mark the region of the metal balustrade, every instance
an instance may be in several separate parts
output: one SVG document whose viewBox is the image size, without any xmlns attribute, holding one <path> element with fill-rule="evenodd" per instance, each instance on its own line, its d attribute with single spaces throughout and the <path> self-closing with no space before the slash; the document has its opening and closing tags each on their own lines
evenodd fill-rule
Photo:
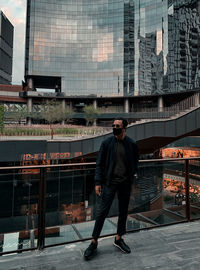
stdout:
<svg viewBox="0 0 200 270">
<path fill-rule="evenodd" d="M 46 247 L 75 242 L 90 239 L 95 217 L 96 197 L 94 193 L 94 180 L 93 182 L 96 162 L 86 163 L 7 167 L 0 167 L 0 247 L 1 255 L 35 249 L 42 249 Z M 135 231 L 177 223 L 181 222 L 185 222 L 200 218 L 200 157 L 192 158 L 160 159 L 140 160 L 139 164 L 138 177 L 135 181 L 132 188 L 127 223 L 127 232 Z M 117 217 L 118 213 L 117 204 L 117 200 L 115 199 L 104 225 L 101 236 L 113 235 L 116 231 Z"/>
</svg>

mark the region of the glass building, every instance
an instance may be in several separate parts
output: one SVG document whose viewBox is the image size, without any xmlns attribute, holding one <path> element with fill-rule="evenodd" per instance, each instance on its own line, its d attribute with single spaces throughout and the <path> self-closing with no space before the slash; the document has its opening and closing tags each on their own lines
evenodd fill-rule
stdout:
<svg viewBox="0 0 200 270">
<path fill-rule="evenodd" d="M 13 36 L 14 28 L 13 26 L 2 11 L 0 9 L 0 84 L 10 84 L 12 80 L 12 69 L 13 51 Z"/>
<path fill-rule="evenodd" d="M 199 33 L 200 25 L 200 1 L 195 0 L 73 0 L 27 0 L 26 53 L 25 76 L 31 88 L 48 88 L 59 89 L 68 96 L 84 95 L 109 96 L 131 96 L 161 94 L 191 90 L 199 87 L 200 67 Z"/>
</svg>

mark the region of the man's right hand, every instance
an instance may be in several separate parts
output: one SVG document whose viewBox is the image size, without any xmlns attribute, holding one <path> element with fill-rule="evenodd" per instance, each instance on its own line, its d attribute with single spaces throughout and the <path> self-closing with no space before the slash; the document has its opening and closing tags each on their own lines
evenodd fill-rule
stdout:
<svg viewBox="0 0 200 270">
<path fill-rule="evenodd" d="M 97 196 L 100 196 L 102 191 L 102 189 L 101 185 L 96 185 L 95 188 L 95 192 Z"/>
</svg>

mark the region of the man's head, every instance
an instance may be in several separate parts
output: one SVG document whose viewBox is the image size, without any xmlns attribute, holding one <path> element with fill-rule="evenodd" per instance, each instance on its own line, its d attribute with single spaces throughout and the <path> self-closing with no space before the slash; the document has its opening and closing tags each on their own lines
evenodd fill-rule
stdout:
<svg viewBox="0 0 200 270">
<path fill-rule="evenodd" d="M 126 119 L 119 117 L 121 118 L 118 118 L 114 119 L 112 127 L 113 127 L 113 132 L 114 136 L 120 139 L 123 139 L 125 136 L 126 128 L 128 124 L 128 121 Z"/>
</svg>

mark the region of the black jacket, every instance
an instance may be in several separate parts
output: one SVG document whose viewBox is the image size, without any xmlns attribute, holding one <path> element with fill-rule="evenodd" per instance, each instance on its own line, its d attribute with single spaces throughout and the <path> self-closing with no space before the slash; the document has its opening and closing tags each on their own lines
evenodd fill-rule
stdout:
<svg viewBox="0 0 200 270">
<path fill-rule="evenodd" d="M 104 184 L 109 185 L 111 178 L 114 163 L 115 159 L 115 151 L 116 147 L 115 146 L 116 139 L 113 135 L 103 141 L 100 148 L 97 159 L 96 163 L 95 180 L 95 185 L 100 185 Z M 134 175 L 137 171 L 138 159 L 139 157 L 138 152 L 138 148 L 134 140 L 133 140 L 127 136 L 126 136 L 124 140 L 123 140 L 128 167 L 128 176 L 131 182 L 134 178 Z"/>
</svg>

